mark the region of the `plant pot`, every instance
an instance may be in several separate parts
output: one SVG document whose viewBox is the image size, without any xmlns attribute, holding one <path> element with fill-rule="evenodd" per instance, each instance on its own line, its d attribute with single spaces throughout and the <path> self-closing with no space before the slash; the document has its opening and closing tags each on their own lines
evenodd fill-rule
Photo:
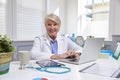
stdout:
<svg viewBox="0 0 120 80">
<path fill-rule="evenodd" d="M 7 73 L 9 71 L 10 61 L 11 63 L 12 53 L 14 52 L 7 52 L 5 53 L 0 53 L 0 75 Z"/>
</svg>

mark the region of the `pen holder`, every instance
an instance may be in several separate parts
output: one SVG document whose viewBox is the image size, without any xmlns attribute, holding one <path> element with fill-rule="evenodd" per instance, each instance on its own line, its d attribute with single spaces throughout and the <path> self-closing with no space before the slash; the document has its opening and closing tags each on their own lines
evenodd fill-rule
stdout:
<svg viewBox="0 0 120 80">
<path fill-rule="evenodd" d="M 30 58 L 30 51 L 19 51 L 18 53 L 18 57 L 20 62 L 20 66 L 19 69 L 24 69 L 25 67 L 25 65 L 29 64 Z"/>
</svg>

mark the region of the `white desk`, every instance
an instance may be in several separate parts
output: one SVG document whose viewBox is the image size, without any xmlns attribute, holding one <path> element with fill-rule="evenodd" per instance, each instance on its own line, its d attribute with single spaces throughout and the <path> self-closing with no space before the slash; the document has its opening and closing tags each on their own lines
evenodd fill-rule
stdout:
<svg viewBox="0 0 120 80">
<path fill-rule="evenodd" d="M 92 63 L 88 63 L 80 65 L 76 65 L 65 63 L 64 64 L 69 67 L 71 68 L 71 72 L 62 74 L 53 74 L 45 72 L 41 72 L 33 69 L 27 69 L 29 68 L 21 70 L 17 69 L 19 68 L 19 62 L 11 62 L 10 69 L 8 73 L 3 75 L 0 75 L 0 80 L 32 80 L 34 78 L 40 77 L 44 77 L 48 79 L 49 80 L 118 80 L 120 79 L 110 77 L 97 75 L 84 73 L 80 73 L 79 70 L 83 68 L 89 64 L 90 64 Z M 104 60 L 98 60 L 97 62 L 102 63 L 100 62 L 104 62 Z"/>
</svg>

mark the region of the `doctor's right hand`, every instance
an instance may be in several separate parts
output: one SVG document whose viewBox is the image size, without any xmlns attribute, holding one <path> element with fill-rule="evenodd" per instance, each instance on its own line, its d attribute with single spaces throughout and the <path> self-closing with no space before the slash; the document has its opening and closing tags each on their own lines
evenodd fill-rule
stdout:
<svg viewBox="0 0 120 80">
<path fill-rule="evenodd" d="M 66 58 L 72 59 L 77 58 L 81 57 L 80 56 L 80 53 L 78 52 L 72 51 L 70 50 L 65 53 L 66 54 Z"/>
<path fill-rule="evenodd" d="M 56 54 L 51 56 L 51 59 L 55 59 L 68 58 L 76 58 L 80 57 L 80 54 L 75 52 L 76 51 L 72 51 L 70 50 L 62 54 Z"/>
<path fill-rule="evenodd" d="M 52 60 L 57 59 L 67 58 L 65 57 L 69 56 L 65 53 L 61 54 L 55 54 L 50 57 Z"/>
</svg>

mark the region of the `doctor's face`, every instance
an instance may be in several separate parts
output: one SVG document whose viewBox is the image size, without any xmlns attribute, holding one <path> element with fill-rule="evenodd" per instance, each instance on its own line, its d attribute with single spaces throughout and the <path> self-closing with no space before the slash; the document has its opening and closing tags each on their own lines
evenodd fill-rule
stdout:
<svg viewBox="0 0 120 80">
<path fill-rule="evenodd" d="M 51 20 L 48 20 L 46 23 L 46 28 L 47 32 L 51 39 L 52 37 L 53 41 L 57 36 L 58 31 L 59 33 L 60 26 L 55 22 Z"/>
</svg>

